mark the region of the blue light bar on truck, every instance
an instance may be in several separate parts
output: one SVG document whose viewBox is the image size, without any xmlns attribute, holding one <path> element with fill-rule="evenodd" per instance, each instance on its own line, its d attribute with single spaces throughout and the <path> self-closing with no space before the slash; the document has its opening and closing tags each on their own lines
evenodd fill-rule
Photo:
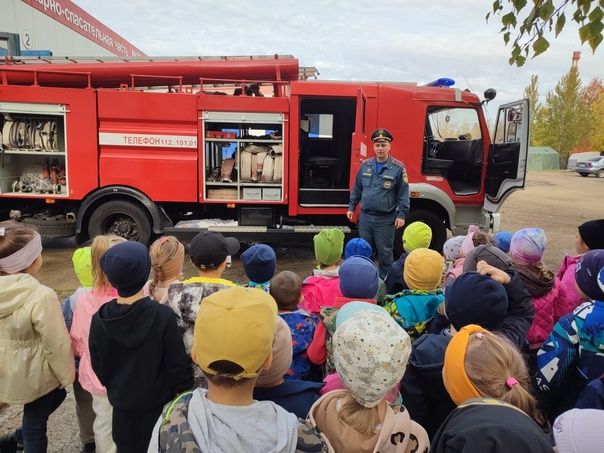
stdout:
<svg viewBox="0 0 604 453">
<path fill-rule="evenodd" d="M 449 87 L 453 86 L 456 82 L 452 79 L 448 78 L 440 78 L 425 84 L 425 86 L 434 87 Z"/>
</svg>

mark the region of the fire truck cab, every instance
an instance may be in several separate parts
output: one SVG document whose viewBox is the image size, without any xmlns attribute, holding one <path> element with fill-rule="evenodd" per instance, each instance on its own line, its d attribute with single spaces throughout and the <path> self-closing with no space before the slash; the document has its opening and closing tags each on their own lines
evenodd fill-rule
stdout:
<svg viewBox="0 0 604 453">
<path fill-rule="evenodd" d="M 161 233 L 191 235 L 202 229 L 215 229 L 258 241 L 289 240 L 331 225 L 353 233 L 355 226 L 345 218 L 350 189 L 362 161 L 373 156 L 369 135 L 377 126 L 389 129 L 394 137 L 391 154 L 406 165 L 410 184 L 411 208 L 406 224 L 420 219 L 432 226 L 434 248 L 441 248 L 448 232 L 463 233 L 471 223 L 496 231 L 499 227 L 499 207 L 510 192 L 524 187 L 528 141 L 528 104 L 526 99 L 500 107 L 492 141 L 481 101 L 476 94 L 445 86 L 440 82 L 422 86 L 413 83 L 351 82 L 308 80 L 314 70 L 299 67 L 297 59 L 289 56 L 181 59 L 145 59 L 133 61 L 6 60 L 0 66 L 0 215 L 34 225 L 48 238 L 75 234 L 80 242 L 107 231 L 144 242 Z M 394 248 L 401 250 L 400 230 Z M 487 90 L 488 101 L 495 95 Z"/>
</svg>

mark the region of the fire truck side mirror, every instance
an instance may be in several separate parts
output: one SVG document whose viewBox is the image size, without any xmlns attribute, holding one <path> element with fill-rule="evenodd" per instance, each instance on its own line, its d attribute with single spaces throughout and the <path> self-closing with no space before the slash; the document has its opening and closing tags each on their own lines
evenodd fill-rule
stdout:
<svg viewBox="0 0 604 453">
<path fill-rule="evenodd" d="M 488 102 L 492 101 L 496 96 L 496 90 L 492 88 L 490 88 L 486 90 L 485 89 L 484 93 L 485 103 Z"/>
</svg>

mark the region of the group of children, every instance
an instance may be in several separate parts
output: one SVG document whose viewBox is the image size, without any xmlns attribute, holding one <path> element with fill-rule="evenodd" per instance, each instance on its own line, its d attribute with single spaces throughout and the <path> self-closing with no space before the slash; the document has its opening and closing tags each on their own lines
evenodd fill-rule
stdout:
<svg viewBox="0 0 604 453">
<path fill-rule="evenodd" d="M 66 388 L 72 384 L 83 452 L 344 452 L 519 452 L 596 452 L 601 448 L 604 419 L 604 219 L 585 222 L 577 229 L 576 254 L 565 258 L 557 275 L 543 264 L 546 240 L 543 230 L 535 227 L 489 235 L 471 226 L 467 235 L 449 238 L 441 253 L 428 249 L 433 233 L 422 221 L 410 224 L 402 234 L 405 252 L 382 281 L 373 260 L 370 244 L 358 238 L 346 242 L 339 229 L 324 229 L 313 238 L 317 268 L 304 279 L 291 270 L 276 273 L 277 259 L 272 247 L 257 243 L 240 254 L 248 280 L 240 286 L 222 276 L 240 247 L 239 242 L 216 232 L 200 232 L 187 248 L 198 275 L 184 279 L 185 247 L 175 237 L 161 237 L 149 247 L 111 235 L 100 236 L 73 254 L 73 266 L 81 285 L 61 306 L 55 293 L 34 278 L 42 263 L 39 233 L 17 223 L 0 227 L 0 403 L 24 405 L 22 427 L 0 441 L 0 452 L 46 452 L 48 419 L 66 397 Z"/>
</svg>

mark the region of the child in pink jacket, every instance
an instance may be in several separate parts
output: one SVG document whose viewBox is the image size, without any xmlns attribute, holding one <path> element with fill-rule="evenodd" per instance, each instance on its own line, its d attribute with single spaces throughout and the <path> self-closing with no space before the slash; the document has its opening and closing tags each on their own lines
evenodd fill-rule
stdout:
<svg viewBox="0 0 604 453">
<path fill-rule="evenodd" d="M 544 231 L 539 228 L 527 228 L 518 231 L 512 236 L 509 253 L 512 258 L 512 267 L 519 276 L 532 299 L 535 310 L 535 316 L 527 337 L 530 349 L 534 351 L 541 347 L 544 341 L 549 335 L 554 325 L 567 311 L 569 306 L 564 287 L 551 271 L 541 261 L 545 250 L 546 240 Z"/>
<path fill-rule="evenodd" d="M 339 286 L 339 281 L 338 272 L 343 252 L 344 244 L 344 234 L 341 230 L 333 228 L 334 229 L 324 229 L 313 238 L 315 255 L 319 267 L 313 271 L 313 275 L 305 279 L 303 283 L 302 290 L 303 301 L 300 304 L 300 308 L 311 314 L 318 314 L 322 307 L 334 307 L 335 299 L 342 296 Z"/>
<path fill-rule="evenodd" d="M 568 310 L 565 314 L 569 313 L 575 309 L 583 301 L 576 288 L 575 281 L 575 272 L 576 266 L 583 254 L 591 250 L 600 249 L 604 249 L 604 219 L 588 221 L 580 225 L 576 234 L 575 245 L 576 256 L 568 255 L 564 258 L 560 268 L 556 276 L 560 281 L 565 290 L 568 303 Z"/>
<path fill-rule="evenodd" d="M 93 400 L 92 404 L 95 415 L 93 426 L 96 447 L 96 451 L 100 453 L 116 453 L 116 448 L 112 436 L 112 408 L 107 398 L 107 393 L 92 369 L 90 354 L 88 345 L 91 322 L 93 316 L 103 304 L 117 297 L 117 291 L 112 288 L 100 267 L 100 259 L 107 250 L 118 243 L 125 242 L 123 238 L 112 235 L 96 236 L 91 246 L 91 254 L 93 281 L 93 288 L 79 297 L 77 301 L 70 333 L 74 354 L 80 358 L 78 379 L 83 389 L 92 394 Z"/>
</svg>

